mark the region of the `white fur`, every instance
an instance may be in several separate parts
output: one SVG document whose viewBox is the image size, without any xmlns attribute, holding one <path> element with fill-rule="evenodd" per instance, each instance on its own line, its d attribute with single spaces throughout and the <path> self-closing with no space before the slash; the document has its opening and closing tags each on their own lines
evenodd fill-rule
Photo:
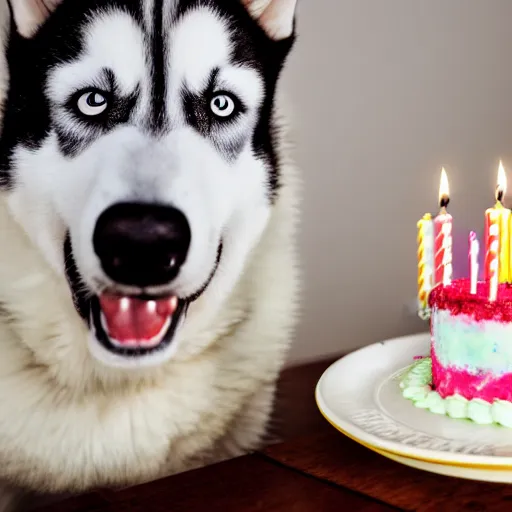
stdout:
<svg viewBox="0 0 512 512">
<path fill-rule="evenodd" d="M 176 124 L 171 134 L 156 142 L 137 127 L 122 127 L 99 139 L 74 159 L 61 158 L 54 135 L 38 150 L 19 149 L 15 155 L 17 184 L 13 191 L 0 194 L 0 307 L 5 304 L 12 316 L 0 318 L 0 477 L 38 490 L 77 491 L 96 486 L 133 484 L 243 453 L 258 446 L 265 431 L 272 402 L 275 379 L 283 363 L 292 332 L 299 293 L 295 246 L 298 190 L 294 168 L 286 158 L 285 140 L 279 140 L 283 185 L 273 206 L 266 199 L 266 171 L 247 143 L 235 164 L 221 157 L 211 143 L 181 123 L 182 113 L 168 112 Z M 88 284 L 97 288 L 99 280 L 108 285 L 91 248 L 92 229 L 100 212 L 115 201 L 134 199 L 166 201 L 186 212 L 193 234 L 190 256 L 172 289 L 179 294 L 192 294 L 204 283 L 214 264 L 219 236 L 223 235 L 224 251 L 220 266 L 209 288 L 192 306 L 167 355 L 157 366 L 120 369 L 98 361 L 89 348 L 90 332 L 74 308 L 64 273 L 61 252 L 64 226 L 70 226 L 77 263 Z M 134 50 L 140 49 L 135 28 L 120 13 L 90 22 L 87 56 L 77 64 L 66 64 L 54 71 L 48 94 L 56 106 L 76 76 L 85 79 L 107 61 L 120 66 L 119 73 L 127 90 L 139 79 L 146 84 L 141 67 L 128 65 L 96 46 L 115 26 L 128 36 Z M 263 92 L 252 70 L 226 67 L 220 73 L 224 85 L 238 91 L 249 108 L 234 130 L 249 131 Z M 174 78 L 203 82 L 209 66 L 226 61 L 222 44 L 215 44 L 198 60 L 192 52 L 175 70 L 170 64 L 168 72 Z M 184 20 L 182 27 L 196 19 L 224 41 L 222 22 L 210 13 L 197 11 Z M 190 25 L 172 40 L 172 52 L 185 51 L 194 28 Z M 80 130 L 62 115 L 70 130 Z M 136 50 L 132 62 L 145 58 Z M 232 135 L 220 132 L 218 140 Z"/>
<path fill-rule="evenodd" d="M 198 8 L 186 14 L 184 18 L 173 32 L 171 47 L 173 56 L 172 63 L 172 73 L 179 79 L 185 80 L 186 84 L 194 91 L 200 90 L 205 85 L 205 81 L 213 68 L 225 66 L 229 58 L 230 48 L 229 36 L 224 21 L 208 9 Z M 189 59 L 192 54 L 195 58 L 193 62 Z M 182 86 L 178 82 L 176 85 Z"/>
</svg>

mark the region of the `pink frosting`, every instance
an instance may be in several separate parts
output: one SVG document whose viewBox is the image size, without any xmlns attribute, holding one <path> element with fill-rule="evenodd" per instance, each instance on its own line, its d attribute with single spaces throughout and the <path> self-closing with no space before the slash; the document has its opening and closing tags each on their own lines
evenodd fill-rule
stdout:
<svg viewBox="0 0 512 512">
<path fill-rule="evenodd" d="M 508 323 L 512 322 L 512 285 L 505 283 L 499 284 L 497 301 L 488 301 L 489 293 L 489 282 L 479 282 L 477 288 L 477 294 L 474 295 L 470 293 L 470 281 L 467 279 L 455 279 L 449 286 L 438 285 L 432 290 L 429 296 L 429 303 L 432 309 L 435 308 L 450 311 L 452 315 L 466 315 L 470 317 L 475 321 L 479 321 L 492 320 L 500 322 Z"/>
<path fill-rule="evenodd" d="M 491 403 L 496 399 L 508 401 L 512 401 L 512 373 L 505 374 L 498 377 L 490 373 L 485 373 L 473 374 L 466 370 L 453 367 L 446 367 L 442 365 L 436 356 L 433 344 L 431 351 L 432 363 L 432 372 L 433 386 L 440 396 L 444 398 L 451 395 L 458 394 L 469 400 L 476 398 L 484 400 Z"/>
</svg>

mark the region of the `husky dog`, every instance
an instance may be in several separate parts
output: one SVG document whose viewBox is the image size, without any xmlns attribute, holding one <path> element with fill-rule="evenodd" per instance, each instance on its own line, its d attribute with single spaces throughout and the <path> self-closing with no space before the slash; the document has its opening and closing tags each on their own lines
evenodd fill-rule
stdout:
<svg viewBox="0 0 512 512">
<path fill-rule="evenodd" d="M 279 76 L 294 40 L 295 0 L 11 0 L 0 7 L 5 53 L 0 88 L 5 91 L 0 158 L 0 478 L 17 486 L 48 492 L 82 491 L 93 487 L 130 485 L 251 451 L 263 441 L 272 405 L 275 381 L 289 345 L 297 309 L 298 275 L 295 249 L 297 178 L 286 155 L 285 140 L 275 100 Z"/>
</svg>

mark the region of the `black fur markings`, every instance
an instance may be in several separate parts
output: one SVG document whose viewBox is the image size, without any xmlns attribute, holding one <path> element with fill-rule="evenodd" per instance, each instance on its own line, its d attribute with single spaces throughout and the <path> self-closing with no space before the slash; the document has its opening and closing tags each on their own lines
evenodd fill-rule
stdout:
<svg viewBox="0 0 512 512">
<path fill-rule="evenodd" d="M 218 89 L 218 76 L 220 71 L 219 67 L 212 70 L 207 84 L 203 90 L 195 94 L 190 91 L 184 85 L 181 94 L 187 123 L 203 136 L 211 139 L 218 151 L 221 152 L 228 161 L 233 161 L 242 150 L 247 139 L 247 134 L 241 133 L 235 133 L 237 119 L 246 112 L 245 106 L 235 97 L 230 94 L 235 104 L 235 112 L 233 116 L 225 119 L 216 117 L 211 110 L 211 102 L 216 94 L 230 93 Z"/>
<path fill-rule="evenodd" d="M 265 71 L 263 74 L 265 90 L 265 99 L 260 109 L 259 118 L 253 136 L 253 149 L 256 155 L 265 161 L 269 170 L 268 182 L 271 198 L 275 199 L 280 185 L 279 176 L 279 172 L 280 164 L 276 150 L 276 139 L 278 136 L 274 118 L 274 98 L 278 79 L 287 56 L 293 44 L 293 37 L 279 42 L 273 42 L 272 56 L 266 54 L 264 64 Z"/>
<path fill-rule="evenodd" d="M 68 115 L 73 119 L 74 133 L 70 132 L 65 123 L 60 124 L 58 120 L 55 121 L 55 128 L 61 152 L 66 156 L 71 157 L 75 156 L 102 135 L 110 131 L 120 124 L 127 124 L 140 96 L 140 85 L 130 95 L 122 95 L 113 71 L 109 69 L 103 69 L 100 78 L 97 82 L 92 81 L 90 88 L 77 91 L 70 96 L 65 105 Z M 107 107 L 104 112 L 96 116 L 87 116 L 80 112 L 77 106 L 80 96 L 89 90 L 97 90 L 107 99 Z"/>
<path fill-rule="evenodd" d="M 163 21 L 164 15 L 163 10 L 164 0 L 154 0 L 154 21 L 151 39 L 152 63 L 152 101 L 150 130 L 155 133 L 162 133 L 167 125 L 166 104 L 166 94 L 167 90 L 166 81 L 167 74 L 166 70 L 167 52 L 167 46 L 165 43 L 165 33 L 163 25 Z"/>
<path fill-rule="evenodd" d="M 213 120 L 209 108 L 209 102 L 215 90 L 219 69 L 215 68 L 211 72 L 207 85 L 204 90 L 198 94 L 194 94 L 187 89 L 184 84 L 182 91 L 183 106 L 188 124 L 194 128 L 205 137 L 210 135 Z"/>
<path fill-rule="evenodd" d="M 90 319 L 90 307 L 91 303 L 90 294 L 86 292 L 86 287 L 82 279 L 76 264 L 73 254 L 72 245 L 69 232 L 65 236 L 64 247 L 65 272 L 71 290 L 74 304 L 76 309 L 82 318 L 88 323 Z"/>
</svg>

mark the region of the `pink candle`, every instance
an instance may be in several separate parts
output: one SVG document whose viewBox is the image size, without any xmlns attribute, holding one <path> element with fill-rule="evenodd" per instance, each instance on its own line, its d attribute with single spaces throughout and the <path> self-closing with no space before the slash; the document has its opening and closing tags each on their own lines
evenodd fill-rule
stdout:
<svg viewBox="0 0 512 512">
<path fill-rule="evenodd" d="M 469 261 L 470 283 L 470 294 L 477 294 L 477 288 L 479 267 L 478 262 L 479 247 L 479 243 L 475 232 L 470 232 L 469 239 Z"/>
<path fill-rule="evenodd" d="M 452 216 L 448 214 L 446 209 L 449 203 L 449 191 L 448 180 L 444 167 L 442 170 L 439 196 L 440 202 L 440 211 L 438 215 L 434 220 L 434 285 L 442 284 L 444 286 L 450 285 L 452 278 Z"/>
</svg>

